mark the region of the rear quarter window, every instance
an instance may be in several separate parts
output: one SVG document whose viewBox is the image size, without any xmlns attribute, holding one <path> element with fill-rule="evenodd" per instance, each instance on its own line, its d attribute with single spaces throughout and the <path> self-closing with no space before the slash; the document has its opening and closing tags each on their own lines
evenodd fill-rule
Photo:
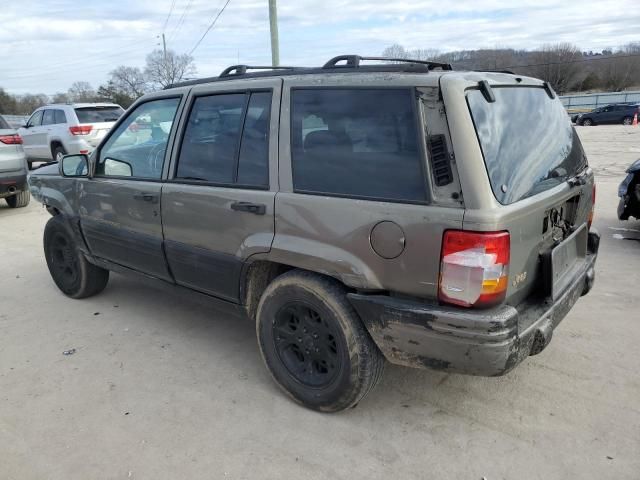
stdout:
<svg viewBox="0 0 640 480">
<path fill-rule="evenodd" d="M 493 192 L 498 201 L 503 204 L 510 204 L 557 186 L 584 168 L 586 159 L 579 139 L 560 100 L 550 98 L 543 88 L 527 87 L 492 88 L 497 101 L 490 104 L 479 90 L 468 91 L 467 99 L 482 151 Z"/>
<path fill-rule="evenodd" d="M 9 129 L 11 128 L 7 122 L 6 122 L 2 116 L 0 116 L 0 129 Z"/>
<path fill-rule="evenodd" d="M 315 193 L 360 198 L 405 202 L 426 202 L 426 191 L 423 170 L 423 158 L 419 146 L 414 105 L 416 98 L 411 89 L 304 89 L 292 90 L 291 144 L 294 191 L 302 193 Z"/>
</svg>

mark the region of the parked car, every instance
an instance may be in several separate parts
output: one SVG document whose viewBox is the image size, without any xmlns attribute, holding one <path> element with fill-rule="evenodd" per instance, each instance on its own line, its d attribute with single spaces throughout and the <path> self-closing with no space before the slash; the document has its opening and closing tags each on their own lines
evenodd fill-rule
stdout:
<svg viewBox="0 0 640 480">
<path fill-rule="evenodd" d="M 27 180 L 27 165 L 22 144 L 22 139 L 12 127 L 0 115 L 0 198 L 4 198 L 8 205 L 12 208 L 24 207 L 30 202 L 30 195 Z"/>
<path fill-rule="evenodd" d="M 100 142 L 105 135 L 124 112 L 119 105 L 107 103 L 75 103 L 71 104 L 53 104 L 36 109 L 25 125 L 18 130 L 24 141 L 24 148 L 30 169 L 34 161 L 58 161 L 66 154 L 90 154 Z"/>
<path fill-rule="evenodd" d="M 640 113 L 640 104 L 614 104 L 598 108 L 590 112 L 578 115 L 576 119 L 576 124 L 585 126 L 609 124 L 616 124 L 631 125 L 635 115 Z"/>
<path fill-rule="evenodd" d="M 640 219 L 640 159 L 637 159 L 626 171 L 627 175 L 618 188 L 618 195 L 620 199 L 617 211 L 619 220 L 628 220 L 630 216 Z"/>
<path fill-rule="evenodd" d="M 558 323 L 593 283 L 599 236 L 591 226 L 595 190 L 593 172 L 561 102 L 546 82 L 513 74 L 451 71 L 450 65 L 413 61 L 397 64 L 362 65 L 369 58 L 346 56 L 333 59 L 321 68 L 286 68 L 253 74 L 247 66 L 230 67 L 217 77 L 187 82 L 140 98 L 110 131 L 93 154 L 64 156 L 60 164 L 37 169 L 30 177 L 31 192 L 52 214 L 44 233 L 45 257 L 55 284 L 69 297 L 83 299 L 105 289 L 110 271 L 136 272 L 204 293 L 241 309 L 255 322 L 260 352 L 273 378 L 293 399 L 313 409 L 333 412 L 354 406 L 376 385 L 386 360 L 401 365 L 488 376 L 502 375 L 547 346 Z"/>
</svg>

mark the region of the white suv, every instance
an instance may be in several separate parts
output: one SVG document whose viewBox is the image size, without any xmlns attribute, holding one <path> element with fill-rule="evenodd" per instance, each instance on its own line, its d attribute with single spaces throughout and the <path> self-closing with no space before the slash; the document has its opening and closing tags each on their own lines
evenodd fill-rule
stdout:
<svg viewBox="0 0 640 480">
<path fill-rule="evenodd" d="M 41 107 L 34 111 L 26 124 L 18 130 L 23 139 L 25 153 L 30 169 L 33 161 L 59 161 L 65 154 L 90 154 L 124 111 L 122 107 L 116 104 L 106 103 L 76 103 L 72 104 L 54 104 Z"/>
</svg>

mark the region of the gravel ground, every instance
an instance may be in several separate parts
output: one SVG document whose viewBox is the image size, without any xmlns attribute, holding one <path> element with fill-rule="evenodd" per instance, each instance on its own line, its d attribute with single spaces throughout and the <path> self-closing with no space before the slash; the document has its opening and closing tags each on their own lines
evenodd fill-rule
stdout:
<svg viewBox="0 0 640 480">
<path fill-rule="evenodd" d="M 579 302 L 556 331 L 550 347 L 503 378 L 477 378 L 389 366 L 379 387 L 354 410 L 335 415 L 316 414 L 294 404 L 273 384 L 260 360 L 251 323 L 194 294 L 114 274 L 104 294 L 82 301 L 69 300 L 57 291 L 48 274 L 42 252 L 42 232 L 49 215 L 34 201 L 27 209 L 10 210 L 2 203 L 0 210 L 0 479 L 290 479 L 416 479 L 640 479 L 640 388 L 638 350 L 640 342 L 639 289 L 640 221 L 618 222 L 616 189 L 626 167 L 640 155 L 640 129 L 629 127 L 578 127 L 597 178 L 598 187 L 595 226 L 603 233 L 595 289 Z M 74 347 L 74 355 L 62 355 Z"/>
</svg>

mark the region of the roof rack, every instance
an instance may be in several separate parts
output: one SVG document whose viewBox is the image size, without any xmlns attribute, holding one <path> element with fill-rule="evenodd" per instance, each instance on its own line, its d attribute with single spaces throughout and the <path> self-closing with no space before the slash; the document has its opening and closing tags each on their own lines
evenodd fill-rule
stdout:
<svg viewBox="0 0 640 480">
<path fill-rule="evenodd" d="M 359 68 L 362 61 L 380 61 L 406 63 L 413 64 L 426 65 L 429 71 L 438 68 L 445 70 L 452 70 L 452 66 L 447 63 L 442 63 L 422 60 L 388 57 L 365 57 L 357 55 L 340 55 L 342 56 L 337 56 L 328 61 L 322 68 L 324 69 L 345 68 Z M 342 65 L 339 65 L 339 62 L 346 62 Z"/>
<path fill-rule="evenodd" d="M 219 77 L 224 77 L 244 75 L 246 74 L 248 70 L 293 70 L 300 67 L 280 66 L 261 66 L 239 65 L 234 65 L 229 67 L 222 71 Z"/>
</svg>

